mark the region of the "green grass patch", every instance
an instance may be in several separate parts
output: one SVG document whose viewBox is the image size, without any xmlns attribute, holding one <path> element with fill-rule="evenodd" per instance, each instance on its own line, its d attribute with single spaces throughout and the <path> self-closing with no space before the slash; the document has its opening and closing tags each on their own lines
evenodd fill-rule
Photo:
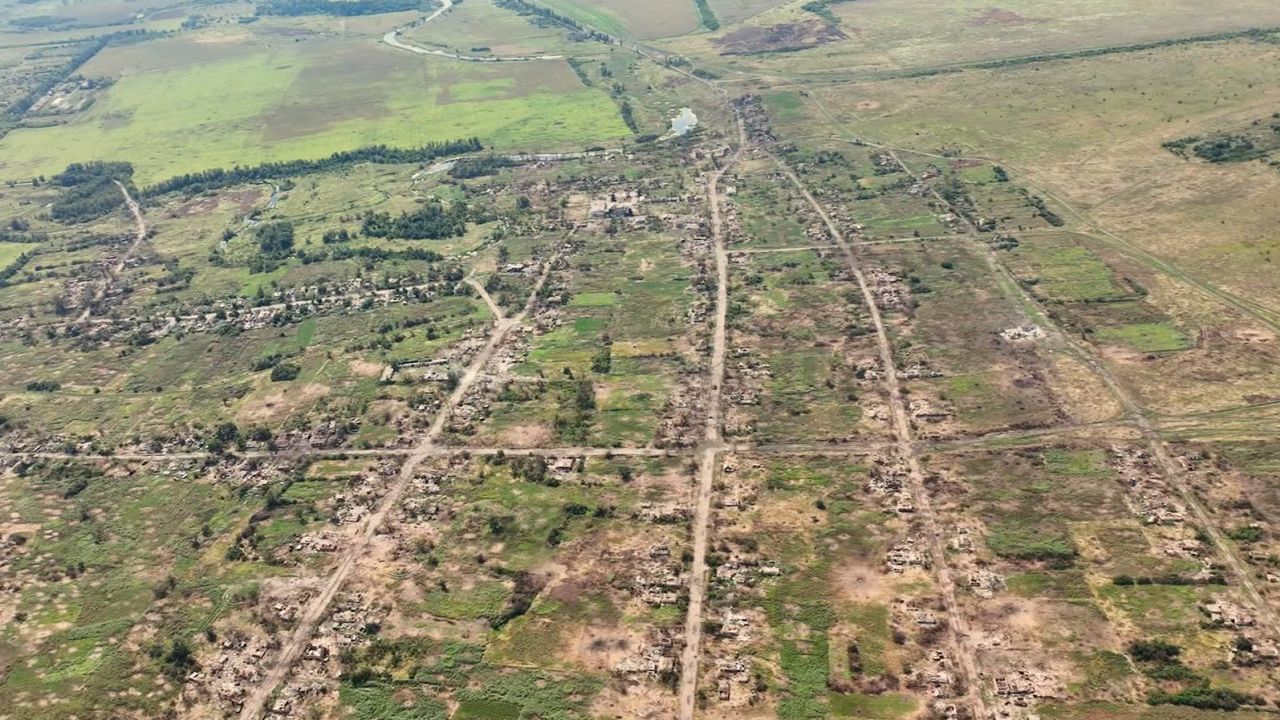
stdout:
<svg viewBox="0 0 1280 720">
<path fill-rule="evenodd" d="M 1091 301 L 1119 298 L 1130 294 L 1117 283 L 1113 271 L 1098 256 L 1082 246 L 1048 241 L 1028 240 L 1013 252 L 1011 263 L 1020 280 L 1037 294 L 1051 300 L 1068 302 Z"/>
<path fill-rule="evenodd" d="M 892 640 L 889 608 L 880 604 L 864 603 L 854 605 L 845 612 L 847 619 L 858 631 L 854 641 L 857 643 L 863 675 L 871 677 L 883 675 L 889 670 L 886 660 L 886 652 Z"/>
<path fill-rule="evenodd" d="M 424 697 L 414 690 L 414 701 L 407 704 L 396 697 L 400 690 L 396 685 L 382 684 L 355 687 L 344 684 L 339 691 L 339 703 L 348 711 L 346 716 L 354 720 L 445 720 L 448 716 L 447 709 L 436 699 Z"/>
<path fill-rule="evenodd" d="M 453 716 L 453 720 L 518 720 L 521 716 L 521 707 L 515 704 L 502 701 L 477 699 L 462 701 Z"/>
<path fill-rule="evenodd" d="M 137 168 L 136 182 L 142 186 L 182 173 L 270 161 L 322 158 L 336 151 L 378 144 L 412 148 L 430 141 L 477 136 L 502 148 L 576 148 L 629 135 L 612 100 L 600 89 L 583 87 L 565 63 L 495 65 L 427 63 L 409 54 L 370 49 L 366 40 L 279 44 L 258 52 L 201 63 L 123 75 L 89 110 L 65 125 L 14 130 L 0 142 L 0 172 L 7 178 L 57 173 L 70 162 L 124 158 Z"/>
<path fill-rule="evenodd" d="M 1103 327 L 1096 330 L 1093 336 L 1101 343 L 1125 345 L 1139 352 L 1170 352 L 1188 349 L 1194 345 L 1188 337 L 1170 322 L 1150 322 L 1129 324 L 1117 327 Z"/>
<path fill-rule="evenodd" d="M 0 270 L 7 268 L 16 261 L 26 251 L 36 247 L 36 244 L 26 243 L 0 243 Z"/>
<path fill-rule="evenodd" d="M 859 718 L 865 720 L 893 720 L 909 715 L 915 711 L 917 704 L 914 698 L 904 695 L 890 694 L 878 695 L 844 694 L 833 693 L 828 697 L 832 716 Z"/>
<path fill-rule="evenodd" d="M 1198 631 L 1201 614 L 1197 606 L 1202 597 L 1210 593 L 1203 588 L 1194 586 L 1155 585 L 1126 586 L 1105 585 L 1098 589 L 1100 594 L 1108 599 L 1128 616 L 1131 622 L 1143 633 L 1173 642 L 1186 633 Z"/>
<path fill-rule="evenodd" d="M 1069 570 L 1067 571 L 1037 571 L 1015 574 L 1007 578 L 1007 586 L 1010 591 L 1020 596 L 1030 598 L 1042 598 L 1068 600 L 1085 600 L 1091 597 L 1090 590 L 1084 577 L 1079 571 Z"/>
<path fill-rule="evenodd" d="M 616 293 L 608 292 L 585 292 L 574 295 L 569 304 L 572 307 L 599 307 L 612 306 L 617 303 L 618 297 Z"/>
<path fill-rule="evenodd" d="M 457 620 L 489 619 L 496 617 L 501 613 L 512 591 L 502 583 L 497 581 L 480 583 L 469 589 L 453 589 L 428 593 L 422 604 L 423 611 L 433 616 Z"/>
<path fill-rule="evenodd" d="M 1098 450 L 1084 450 L 1050 449 L 1044 452 L 1043 459 L 1046 470 L 1052 475 L 1085 478 L 1090 477 L 1102 478 L 1109 477 L 1113 474 L 1107 463 L 1104 451 Z"/>
<path fill-rule="evenodd" d="M 989 548 L 998 555 L 1006 558 L 1028 560 L 1068 560 L 1075 557 L 1076 550 L 1070 536 L 1064 528 L 1038 523 L 1010 520 L 999 523 L 993 527 L 986 540 Z"/>
</svg>

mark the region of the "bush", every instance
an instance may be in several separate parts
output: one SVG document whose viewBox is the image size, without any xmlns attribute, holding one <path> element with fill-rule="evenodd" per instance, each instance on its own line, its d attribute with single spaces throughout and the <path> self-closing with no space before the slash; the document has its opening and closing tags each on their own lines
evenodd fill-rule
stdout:
<svg viewBox="0 0 1280 720">
<path fill-rule="evenodd" d="M 1181 651 L 1181 647 L 1159 640 L 1142 640 L 1132 642 L 1129 647 L 1129 654 L 1137 663 L 1166 663 L 1178 661 Z"/>
<path fill-rule="evenodd" d="M 1148 698 L 1148 702 L 1153 705 L 1171 704 L 1192 707 L 1199 709 L 1212 710 L 1234 711 L 1243 706 L 1252 705 L 1261 705 L 1265 703 L 1263 699 L 1255 696 L 1224 688 L 1216 688 L 1206 685 L 1200 685 L 1175 692 L 1155 691 Z"/>
<path fill-rule="evenodd" d="M 301 369 L 299 366 L 293 363 L 285 363 L 283 362 L 273 366 L 270 377 L 273 382 L 288 381 L 294 380 L 300 375 Z"/>
<path fill-rule="evenodd" d="M 1244 543 L 1252 543 L 1257 542 L 1263 539 L 1263 532 L 1262 528 L 1255 526 L 1243 526 L 1229 531 L 1225 534 L 1234 541 Z"/>
</svg>

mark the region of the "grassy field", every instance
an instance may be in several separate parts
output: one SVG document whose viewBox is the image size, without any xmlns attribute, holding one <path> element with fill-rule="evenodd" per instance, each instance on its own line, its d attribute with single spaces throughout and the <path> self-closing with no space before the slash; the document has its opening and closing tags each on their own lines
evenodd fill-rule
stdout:
<svg viewBox="0 0 1280 720">
<path fill-rule="evenodd" d="M 0 243 L 0 269 L 6 268 L 13 263 L 25 252 L 38 246 L 37 244 L 25 243 Z"/>
<path fill-rule="evenodd" d="M 476 136 L 502 149 L 579 149 L 588 144 L 615 140 L 629 134 L 614 105 L 602 91 L 584 88 L 563 62 L 490 66 L 421 58 L 366 41 L 312 43 L 222 57 L 184 67 L 125 74 L 88 113 L 65 126 L 15 131 L 0 141 L 0 176 L 13 177 L 55 173 L 71 161 L 128 158 L 139 171 L 135 179 L 143 184 L 184 172 L 271 160 L 324 157 L 338 150 L 374 144 L 413 146 L 434 140 Z M 172 54 L 176 49 L 163 44 L 157 51 Z"/>
<path fill-rule="evenodd" d="M 624 0 L 546 0 L 545 4 L 561 13 L 609 34 L 646 39 L 651 39 L 685 34 L 698 30 L 699 23 L 693 0 L 657 0 L 640 4 Z"/>
<path fill-rule="evenodd" d="M 942 7 L 928 0 L 869 0 L 829 4 L 828 9 L 837 22 L 832 26 L 844 37 L 793 52 L 767 52 L 767 43 L 761 43 L 762 52 L 725 58 L 714 58 L 741 29 L 818 27 L 828 22 L 799 3 L 736 2 L 711 3 L 720 15 L 720 5 L 728 6 L 722 17 L 730 22 L 718 32 L 667 41 L 672 50 L 705 57 L 729 71 L 772 71 L 815 76 L 840 77 L 938 67 L 1009 57 L 1049 54 L 1280 25 L 1280 9 L 1265 0 L 1243 0 L 1208 14 L 1193 0 L 1159 0 L 1145 3 L 1110 0 L 1070 0 L 1048 4 L 1027 0 L 1015 0 L 994 5 L 984 0 L 959 0 Z"/>
<path fill-rule="evenodd" d="M 513 55 L 552 54 L 585 55 L 604 50 L 602 45 L 569 42 L 565 34 L 554 28 L 538 26 L 515 14 L 488 3 L 472 3 L 460 3 L 449 13 L 428 24 L 418 26 L 405 32 L 403 36 L 426 48 L 447 48 L 463 54 L 509 56 Z"/>
</svg>

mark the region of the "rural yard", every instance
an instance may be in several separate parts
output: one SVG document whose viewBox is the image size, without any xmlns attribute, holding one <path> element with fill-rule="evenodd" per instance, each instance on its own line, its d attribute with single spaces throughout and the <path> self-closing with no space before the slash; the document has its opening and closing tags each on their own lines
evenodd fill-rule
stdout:
<svg viewBox="0 0 1280 720">
<path fill-rule="evenodd" d="M 1277 202 L 1280 197 L 1280 5 L 1264 0 L 1087 0 L 980 2 L 972 0 L 174 0 L 0 0 L 0 720 L 825 720 L 1261 720 L 1280 714 L 1280 525 L 1280 339 Z"/>
</svg>

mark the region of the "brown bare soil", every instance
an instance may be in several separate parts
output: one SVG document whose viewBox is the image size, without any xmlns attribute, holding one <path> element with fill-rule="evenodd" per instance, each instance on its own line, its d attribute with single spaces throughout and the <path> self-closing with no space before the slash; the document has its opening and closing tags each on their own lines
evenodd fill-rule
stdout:
<svg viewBox="0 0 1280 720">
<path fill-rule="evenodd" d="M 980 12 L 978 16 L 969 23 L 977 27 L 996 25 L 1019 25 L 1034 22 L 1032 19 L 1010 10 L 992 7 Z"/>
<path fill-rule="evenodd" d="M 791 52 L 809 49 L 848 39 L 849 35 L 838 28 L 817 20 L 798 23 L 792 23 L 763 27 L 746 27 L 728 34 L 716 41 L 722 55 L 744 55 L 765 53 Z"/>
</svg>

